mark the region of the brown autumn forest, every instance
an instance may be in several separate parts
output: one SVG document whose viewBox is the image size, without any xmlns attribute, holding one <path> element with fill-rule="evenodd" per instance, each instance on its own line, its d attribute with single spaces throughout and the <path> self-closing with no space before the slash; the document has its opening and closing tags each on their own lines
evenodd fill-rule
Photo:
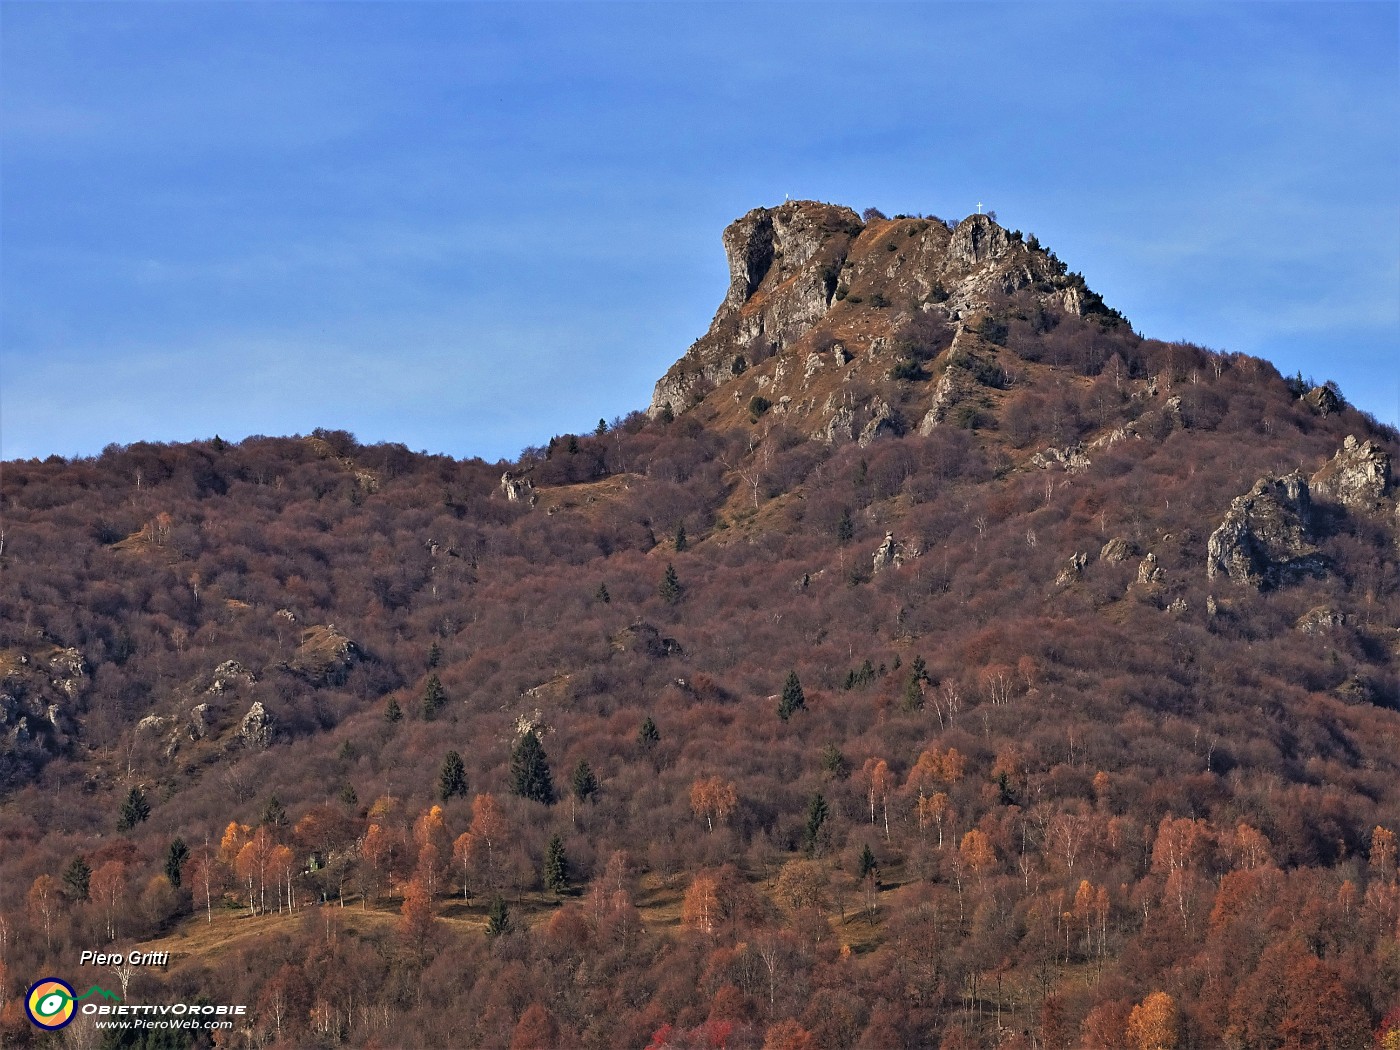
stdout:
<svg viewBox="0 0 1400 1050">
<path fill-rule="evenodd" d="M 1348 406 L 1341 393 L 1252 357 L 1142 337 L 1033 240 L 977 217 L 960 224 L 812 208 L 770 212 L 775 240 L 755 269 L 752 229 L 725 234 L 738 291 L 663 387 L 681 397 L 494 464 L 430 455 L 320 429 L 311 436 L 110 447 L 96 458 L 5 463 L 0 551 L 0 1043 L 6 1046 L 901 1048 L 1360 1048 L 1400 1046 L 1400 611 L 1396 503 L 1388 472 L 1397 432 Z M 77 953 L 110 946 L 171 951 L 169 967 L 124 975 L 131 1002 L 247 1002 L 249 1021 L 231 1033 L 46 1037 L 24 1018 L 24 989 L 47 973 L 78 981 Z M 785 307 L 812 274 L 817 317 Z M 781 240 L 807 221 L 811 253 Z"/>
</svg>

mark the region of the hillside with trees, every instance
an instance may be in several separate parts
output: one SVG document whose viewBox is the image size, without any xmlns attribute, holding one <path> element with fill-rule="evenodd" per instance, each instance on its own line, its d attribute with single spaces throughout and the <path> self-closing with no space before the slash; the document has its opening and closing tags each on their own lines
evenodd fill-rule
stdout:
<svg viewBox="0 0 1400 1050">
<path fill-rule="evenodd" d="M 1034 238 L 977 215 L 955 224 L 798 202 L 745 215 L 724 235 L 734 281 L 710 331 L 663 377 L 649 410 L 554 438 L 509 463 L 452 460 L 323 429 L 303 437 L 113 446 L 91 459 L 6 462 L 0 483 L 0 1044 L 46 1047 L 21 1001 L 40 975 L 74 976 L 81 949 L 170 950 L 169 968 L 123 977 L 131 1001 L 248 1002 L 249 1022 L 216 1045 L 269 1047 L 1006 1048 L 1400 1048 L 1400 607 L 1394 430 L 1347 405 L 1343 392 L 1245 355 L 1145 338 Z"/>
</svg>

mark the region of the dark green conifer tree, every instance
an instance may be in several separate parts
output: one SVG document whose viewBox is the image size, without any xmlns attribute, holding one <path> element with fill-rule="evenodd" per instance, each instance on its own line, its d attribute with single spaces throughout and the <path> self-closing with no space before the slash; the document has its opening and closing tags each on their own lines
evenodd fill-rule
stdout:
<svg viewBox="0 0 1400 1050">
<path fill-rule="evenodd" d="M 438 676 L 434 673 L 429 675 L 426 683 L 422 700 L 422 707 L 424 719 L 433 719 L 437 712 L 446 702 L 446 695 Z"/>
<path fill-rule="evenodd" d="M 439 791 L 440 799 L 445 802 L 455 796 L 465 797 L 468 792 L 468 787 L 463 760 L 457 751 L 453 750 L 447 753 L 440 771 L 439 782 Z"/>
<path fill-rule="evenodd" d="M 822 829 L 829 815 L 829 807 L 822 794 L 818 792 L 811 797 L 807 808 L 803 839 L 803 847 L 806 854 L 816 856 L 822 845 Z"/>
<path fill-rule="evenodd" d="M 427 656 L 426 665 L 429 670 L 437 668 L 441 662 L 442 650 L 438 642 L 435 641 L 431 643 Z"/>
<path fill-rule="evenodd" d="M 675 551 L 682 552 L 686 550 L 688 543 L 684 522 L 678 524 L 675 536 Z"/>
<path fill-rule="evenodd" d="M 787 721 L 794 712 L 805 708 L 805 695 L 797 675 L 795 671 L 790 671 L 783 688 L 777 711 L 780 720 Z"/>
<path fill-rule="evenodd" d="M 164 866 L 164 872 L 172 887 L 179 889 L 182 882 L 182 870 L 190 852 L 182 838 L 177 837 L 169 844 Z"/>
<path fill-rule="evenodd" d="M 268 800 L 263 809 L 261 816 L 261 823 L 271 828 L 283 828 L 289 823 L 285 808 L 278 797 L 274 794 Z"/>
<path fill-rule="evenodd" d="M 543 870 L 543 880 L 546 889 L 558 895 L 568 888 L 569 880 L 567 855 L 561 837 L 556 833 L 548 843 Z"/>
<path fill-rule="evenodd" d="M 492 898 L 488 912 L 488 923 L 486 932 L 489 937 L 498 937 L 509 932 L 512 928 L 509 913 L 503 897 L 497 895 Z"/>
<path fill-rule="evenodd" d="M 570 785 L 571 792 L 579 802 L 587 801 L 595 797 L 598 791 L 599 785 L 587 759 L 579 761 L 571 776 Z"/>
<path fill-rule="evenodd" d="M 658 594 L 666 604 L 673 605 L 680 601 L 683 589 L 673 565 L 668 563 L 662 580 L 658 588 Z"/>
<path fill-rule="evenodd" d="M 855 531 L 855 526 L 849 508 L 845 508 L 836 528 L 836 536 L 838 544 L 845 545 L 853 539 Z"/>
<path fill-rule="evenodd" d="M 396 723 L 402 719 L 402 710 L 396 698 L 390 696 L 386 704 L 385 711 L 385 720 L 391 724 Z"/>
<path fill-rule="evenodd" d="M 651 716 L 647 716 L 638 731 L 638 742 L 643 748 L 650 749 L 660 742 L 661 738 L 659 730 Z"/>
<path fill-rule="evenodd" d="M 609 604 L 611 600 L 610 594 L 605 583 L 600 583 L 594 597 L 598 601 L 603 604 Z"/>
<path fill-rule="evenodd" d="M 118 831 L 128 831 L 149 818 L 150 808 L 145 796 L 139 787 L 132 787 L 121 807 L 119 816 Z"/>
<path fill-rule="evenodd" d="M 90 882 L 92 871 L 90 866 L 82 856 L 74 858 L 63 874 L 63 882 L 67 888 L 66 892 L 73 901 L 86 901 L 89 896 Z"/>
<path fill-rule="evenodd" d="M 526 733 L 516 745 L 511 758 L 511 787 L 514 794 L 551 806 L 556 800 L 546 754 L 535 732 L 531 730 Z"/>
<path fill-rule="evenodd" d="M 857 875 L 858 879 L 863 881 L 870 874 L 877 873 L 878 867 L 875 856 L 870 846 L 866 843 L 858 860 L 858 870 Z"/>
</svg>

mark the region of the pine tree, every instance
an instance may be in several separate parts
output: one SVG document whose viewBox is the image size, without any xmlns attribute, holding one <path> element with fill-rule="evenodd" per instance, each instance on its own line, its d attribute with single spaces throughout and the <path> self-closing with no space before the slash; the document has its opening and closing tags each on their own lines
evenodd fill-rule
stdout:
<svg viewBox="0 0 1400 1050">
<path fill-rule="evenodd" d="M 794 712 L 805 707 L 805 695 L 797 675 L 795 671 L 790 671 L 783 688 L 777 711 L 780 720 L 787 721 Z"/>
<path fill-rule="evenodd" d="M 438 676 L 434 674 L 430 674 L 426 682 L 422 702 L 422 707 L 424 718 L 429 720 L 435 717 L 436 713 L 446 703 L 446 695 Z"/>
<path fill-rule="evenodd" d="M 88 899 L 92 869 L 85 859 L 80 856 L 73 860 L 64 872 L 63 881 L 67 887 L 69 897 L 75 901 L 84 901 Z"/>
<path fill-rule="evenodd" d="M 680 601 L 683 589 L 680 583 L 674 566 L 668 563 L 662 580 L 658 588 L 658 594 L 666 604 L 673 605 Z"/>
<path fill-rule="evenodd" d="M 808 804 L 804 829 L 803 844 L 804 851 L 810 855 L 815 855 L 818 851 L 821 844 L 821 835 L 823 826 L 829 815 L 829 807 L 822 794 L 818 792 L 811 797 Z"/>
<path fill-rule="evenodd" d="M 855 531 L 855 526 L 849 508 L 845 508 L 836 528 L 836 536 L 838 544 L 845 545 L 853 539 Z"/>
<path fill-rule="evenodd" d="M 358 795 L 352 784 L 346 783 L 342 788 L 340 794 L 340 799 L 343 805 L 352 809 L 358 805 Z"/>
<path fill-rule="evenodd" d="M 510 932 L 511 928 L 511 921 L 505 901 L 500 895 L 492 897 L 488 912 L 487 935 L 494 938 Z"/>
<path fill-rule="evenodd" d="M 385 712 L 385 720 L 391 724 L 396 723 L 402 719 L 402 710 L 399 704 L 395 698 L 391 696 L 386 703 Z"/>
<path fill-rule="evenodd" d="M 457 751 L 453 750 L 447 753 L 440 771 L 439 782 L 439 797 L 444 802 L 455 796 L 465 797 L 469 793 L 463 760 Z"/>
<path fill-rule="evenodd" d="M 261 816 L 261 823 L 265 826 L 272 828 L 283 828 L 289 823 L 285 808 L 278 797 L 274 794 L 268 800 L 263 809 Z"/>
<path fill-rule="evenodd" d="M 435 641 L 431 643 L 427 656 L 426 665 L 429 670 L 437 668 L 441 662 L 442 650 L 438 642 Z"/>
<path fill-rule="evenodd" d="M 647 716 L 639 729 L 637 737 L 639 744 L 644 748 L 650 749 L 660 742 L 661 738 L 659 730 L 651 716 Z"/>
<path fill-rule="evenodd" d="M 172 887 L 179 889 L 182 881 L 182 868 L 191 853 L 182 838 L 177 837 L 169 845 L 164 866 L 164 872 Z"/>
<path fill-rule="evenodd" d="M 610 594 L 605 583 L 600 583 L 598 588 L 594 596 L 596 600 L 603 604 L 609 604 L 611 600 Z"/>
<path fill-rule="evenodd" d="M 118 831 L 128 831 L 149 818 L 150 808 L 144 794 L 139 787 L 133 787 L 121 807 L 118 824 Z"/>
<path fill-rule="evenodd" d="M 821 756 L 821 763 L 823 772 L 836 779 L 843 779 L 850 771 L 849 765 L 844 755 L 837 745 L 829 742 L 823 749 Z"/>
<path fill-rule="evenodd" d="M 608 431 L 608 424 L 604 418 L 600 418 L 594 432 L 595 437 L 603 437 Z"/>
<path fill-rule="evenodd" d="M 878 867 L 875 856 L 870 846 L 866 843 L 858 860 L 858 879 L 863 881 L 867 876 L 878 872 Z"/>
<path fill-rule="evenodd" d="M 571 792 L 579 802 L 587 801 L 595 797 L 599 788 L 598 783 L 589 763 L 585 760 L 580 760 L 572 774 L 570 784 Z"/>
<path fill-rule="evenodd" d="M 674 544 L 676 552 L 682 552 L 686 550 L 688 543 L 684 522 L 680 522 L 677 527 Z"/>
<path fill-rule="evenodd" d="M 568 888 L 569 881 L 567 857 L 561 837 L 556 834 L 549 840 L 543 870 L 543 880 L 546 889 L 558 895 Z"/>
<path fill-rule="evenodd" d="M 548 805 L 554 804 L 555 795 L 546 754 L 535 732 L 531 730 L 524 735 L 517 744 L 512 754 L 511 763 L 512 791 L 518 796 Z"/>
<path fill-rule="evenodd" d="M 910 712 L 922 710 L 924 702 L 923 693 L 920 676 L 916 673 L 912 674 L 906 684 L 902 700 L 903 709 Z"/>
</svg>

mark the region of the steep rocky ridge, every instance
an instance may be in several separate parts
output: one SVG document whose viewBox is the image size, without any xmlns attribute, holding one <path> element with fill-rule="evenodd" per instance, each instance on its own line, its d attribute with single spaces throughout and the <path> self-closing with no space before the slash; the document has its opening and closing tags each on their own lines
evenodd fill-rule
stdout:
<svg viewBox="0 0 1400 1050">
<path fill-rule="evenodd" d="M 901 427 L 889 405 L 865 388 L 884 382 L 901 358 L 900 334 L 915 318 L 947 326 L 950 360 L 935 362 L 941 378 L 919 397 L 911 425 L 937 426 L 964 395 L 969 367 L 994 367 L 998 349 L 971 328 L 993 304 L 1018 293 L 1047 308 L 1077 316 L 1092 312 L 1115 322 L 1120 319 L 1052 254 L 986 215 L 971 215 L 955 226 L 933 218 L 860 219 L 852 209 L 808 201 L 792 201 L 775 208 L 756 208 L 730 225 L 722 236 L 731 274 L 730 286 L 707 332 L 657 382 L 648 415 L 683 414 L 704 401 L 727 404 L 731 417 L 777 411 L 803 430 L 828 441 L 868 440 Z"/>
</svg>

